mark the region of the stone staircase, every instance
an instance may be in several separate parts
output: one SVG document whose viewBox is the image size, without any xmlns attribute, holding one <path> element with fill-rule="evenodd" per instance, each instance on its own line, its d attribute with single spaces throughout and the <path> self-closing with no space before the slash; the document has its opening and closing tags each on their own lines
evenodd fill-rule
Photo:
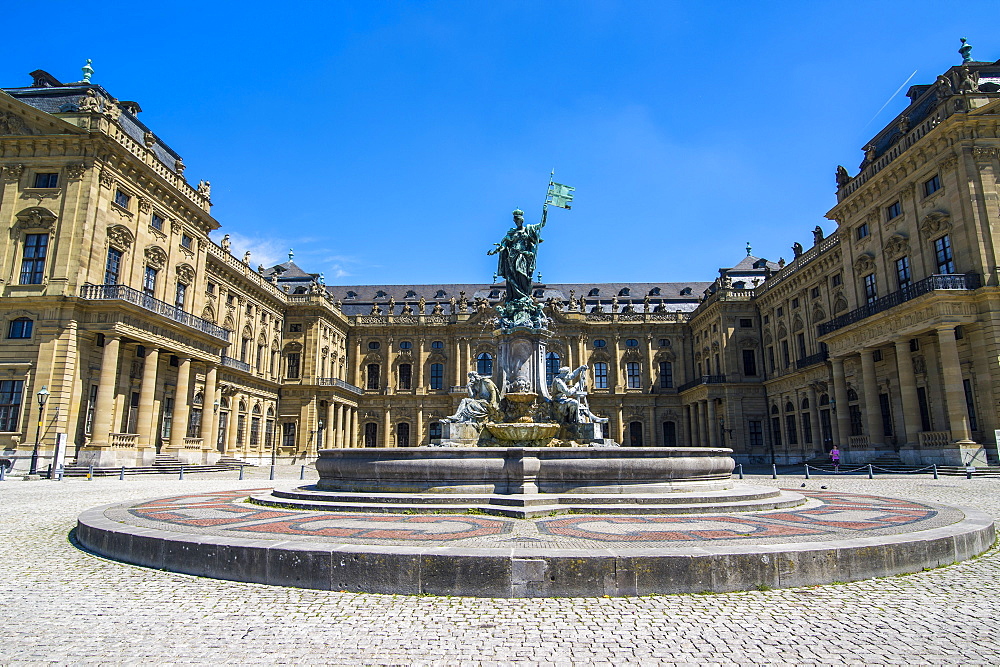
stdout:
<svg viewBox="0 0 1000 667">
<path fill-rule="evenodd" d="M 179 475 L 182 469 L 185 474 L 191 473 L 220 472 L 239 469 L 241 466 L 250 465 L 233 459 L 222 459 L 214 464 L 183 464 L 180 460 L 173 456 L 165 454 L 157 454 L 151 466 L 125 466 L 124 471 L 125 475 L 160 474 L 168 474 Z M 78 477 L 87 476 L 90 472 L 89 466 L 72 464 L 65 467 L 64 472 L 64 477 Z M 113 476 L 122 474 L 122 467 L 94 467 L 93 476 Z"/>
</svg>

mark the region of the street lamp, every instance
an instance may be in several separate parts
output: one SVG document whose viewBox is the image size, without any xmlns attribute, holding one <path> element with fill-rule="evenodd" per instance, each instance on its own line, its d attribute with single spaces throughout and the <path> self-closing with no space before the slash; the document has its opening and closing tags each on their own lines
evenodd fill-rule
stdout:
<svg viewBox="0 0 1000 667">
<path fill-rule="evenodd" d="M 50 393 L 45 385 L 37 392 L 36 396 L 39 407 L 39 414 L 36 432 L 36 436 L 30 464 L 29 474 L 33 475 L 37 473 L 37 469 L 40 437 L 43 420 L 44 407 L 49 397 Z"/>
</svg>

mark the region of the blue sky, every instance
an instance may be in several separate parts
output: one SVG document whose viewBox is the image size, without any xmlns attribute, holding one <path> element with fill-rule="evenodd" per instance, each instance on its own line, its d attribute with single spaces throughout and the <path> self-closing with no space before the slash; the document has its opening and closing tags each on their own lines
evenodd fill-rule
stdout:
<svg viewBox="0 0 1000 667">
<path fill-rule="evenodd" d="M 833 169 L 840 163 L 856 174 L 865 141 L 905 106 L 904 91 L 877 113 L 903 82 L 926 83 L 959 60 L 959 37 L 968 37 L 976 60 L 1000 59 L 996 2 L 963 2 L 960 11 L 941 11 L 940 2 L 819 2 L 475 1 L 367 1 L 317 3 L 46 3 L 44 12 L 27 2 L 5 8 L 6 23 L 24 28 L 6 33 L 0 87 L 29 85 L 28 72 L 41 67 L 63 81 L 78 80 L 84 59 L 93 58 L 94 80 L 122 100 L 137 100 L 144 109 L 140 118 L 184 157 L 190 181 L 211 180 L 215 215 L 234 239 L 233 252 L 253 251 L 253 263 L 283 260 L 289 246 L 305 269 L 324 272 L 330 284 L 489 282 L 496 265 L 485 253 L 506 232 L 513 207 L 525 209 L 529 223 L 538 219 L 549 172 L 577 189 L 574 209 L 552 211 L 537 265 L 546 282 L 661 281 L 709 280 L 742 257 L 748 240 L 756 256 L 789 258 L 794 240 L 809 246 L 813 226 L 834 227 L 823 215 L 835 203 Z"/>
</svg>

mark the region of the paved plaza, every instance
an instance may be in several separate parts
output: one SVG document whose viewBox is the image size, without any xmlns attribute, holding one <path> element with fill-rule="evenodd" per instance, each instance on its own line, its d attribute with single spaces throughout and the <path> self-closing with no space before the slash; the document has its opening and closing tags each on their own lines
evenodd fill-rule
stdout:
<svg viewBox="0 0 1000 667">
<path fill-rule="evenodd" d="M 80 552 L 67 539 L 79 513 L 96 505 L 172 495 L 268 487 L 265 470 L 257 470 L 240 482 L 234 473 L 189 475 L 183 480 L 155 476 L 23 482 L 12 478 L 0 484 L 4 520 L 0 526 L 0 554 L 6 570 L 1 584 L 4 616 L 0 663 L 294 663 L 371 664 L 604 664 L 629 662 L 647 664 L 997 664 L 1000 660 L 1000 553 L 994 548 L 975 560 L 918 574 L 847 584 L 726 594 L 653 596 L 636 598 L 493 599 L 394 596 L 316 591 L 213 580 L 123 565 Z M 823 484 L 835 492 L 903 497 L 921 502 L 976 507 L 1000 518 L 1000 479 L 932 478 L 923 476 L 783 478 L 749 477 L 747 482 L 818 491 Z M 292 477 L 275 482 L 286 487 L 295 481 Z"/>
</svg>

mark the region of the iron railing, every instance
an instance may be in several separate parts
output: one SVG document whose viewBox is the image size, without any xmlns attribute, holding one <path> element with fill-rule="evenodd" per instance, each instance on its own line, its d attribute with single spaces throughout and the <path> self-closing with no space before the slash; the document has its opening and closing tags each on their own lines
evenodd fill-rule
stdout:
<svg viewBox="0 0 1000 667">
<path fill-rule="evenodd" d="M 829 355 L 828 351 L 824 350 L 817 353 L 801 358 L 796 361 L 796 368 L 800 369 L 826 361 Z"/>
<path fill-rule="evenodd" d="M 678 392 L 682 392 L 686 390 L 702 384 L 720 384 L 726 382 L 726 375 L 703 375 L 689 382 L 683 384 L 678 387 Z"/>
<path fill-rule="evenodd" d="M 221 363 L 222 366 L 239 370 L 249 373 L 251 369 L 250 364 L 241 360 L 225 356 L 221 356 Z"/>
<path fill-rule="evenodd" d="M 849 312 L 830 321 L 818 325 L 818 334 L 822 336 L 918 297 L 929 292 L 940 290 L 972 290 L 977 289 L 981 286 L 980 275 L 972 272 L 967 274 L 938 274 L 930 276 L 907 287 L 875 300 L 871 303 Z"/>
<path fill-rule="evenodd" d="M 85 285 L 81 288 L 80 297 L 87 300 L 119 300 L 127 302 L 220 339 L 227 342 L 230 340 L 230 331 L 213 323 L 186 312 L 182 309 L 154 298 L 136 289 L 123 285 Z"/>
<path fill-rule="evenodd" d="M 360 388 L 352 384 L 338 378 L 317 378 L 316 384 L 320 386 L 331 386 L 340 388 L 359 395 L 363 394 L 363 390 Z"/>
</svg>

